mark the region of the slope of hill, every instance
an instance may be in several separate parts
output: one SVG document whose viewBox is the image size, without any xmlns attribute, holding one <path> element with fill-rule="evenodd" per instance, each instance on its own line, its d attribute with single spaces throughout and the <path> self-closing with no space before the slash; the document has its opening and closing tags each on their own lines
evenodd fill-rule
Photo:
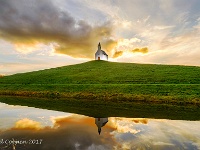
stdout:
<svg viewBox="0 0 200 150">
<path fill-rule="evenodd" d="M 124 63 L 120 63 L 101 61 L 92 61 L 84 63 L 75 65 L 61 67 L 26 73 L 11 75 L 0 79 L 0 84 L 200 84 L 200 67 L 190 66 L 184 66 L 162 65 L 142 64 Z"/>
<path fill-rule="evenodd" d="M 190 104 L 200 105 L 200 67 L 190 66 L 160 65 L 144 64 L 120 63 L 101 61 L 91 61 L 85 63 L 49 69 L 38 71 L 7 76 L 0 78 L 0 95 L 29 96 L 33 97 L 70 98 L 87 99 L 94 100 L 96 99 L 128 102 L 135 101 L 155 103 L 163 103 L 181 105 L 186 105 Z"/>
</svg>

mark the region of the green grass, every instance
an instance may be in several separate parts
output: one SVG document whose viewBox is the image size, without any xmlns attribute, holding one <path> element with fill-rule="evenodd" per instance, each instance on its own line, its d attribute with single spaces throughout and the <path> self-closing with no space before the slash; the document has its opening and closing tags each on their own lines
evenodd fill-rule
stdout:
<svg viewBox="0 0 200 150">
<path fill-rule="evenodd" d="M 200 85 L 195 85 L 189 84 L 191 85 L 165 84 L 156 85 L 146 84 L 141 85 L 135 84 L 28 84 L 24 85 L 20 84 L 2 84 L 0 88 L 0 95 L 23 96 L 35 97 L 52 98 L 75 98 L 80 99 L 80 98 L 84 99 L 107 100 L 116 100 L 127 101 L 131 102 L 136 101 L 144 102 L 173 104 L 178 105 L 186 105 L 191 104 L 200 106 L 199 92 L 200 90 Z"/>
<path fill-rule="evenodd" d="M 190 66 L 182 66 L 162 65 L 142 64 L 124 63 L 120 63 L 101 61 L 91 61 L 85 63 L 74 65 L 61 67 L 39 71 L 27 73 L 13 75 L 0 78 L 0 84 L 6 84 L 8 83 L 13 84 L 72 84 L 200 84 L 200 67 Z"/>
<path fill-rule="evenodd" d="M 85 63 L 74 65 L 61 67 L 26 73 L 24 73 L 7 76 L 0 78 L 0 95 L 15 96 L 37 97 L 44 98 L 53 98 L 60 99 L 64 98 L 69 99 L 85 99 L 94 101 L 102 105 L 114 105 L 117 107 L 124 103 L 130 104 L 135 102 L 144 104 L 167 105 L 172 105 L 176 107 L 182 106 L 187 107 L 193 106 L 198 107 L 200 106 L 200 67 L 190 66 L 160 65 L 146 64 L 120 63 L 101 61 L 91 61 Z"/>
</svg>

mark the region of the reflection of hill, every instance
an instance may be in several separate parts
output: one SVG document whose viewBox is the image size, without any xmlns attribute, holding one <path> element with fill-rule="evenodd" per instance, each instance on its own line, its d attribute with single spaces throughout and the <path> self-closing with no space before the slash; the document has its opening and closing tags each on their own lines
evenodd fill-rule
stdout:
<svg viewBox="0 0 200 150">
<path fill-rule="evenodd" d="M 157 104 L 131 102 L 123 102 L 117 99 L 112 101 L 99 100 L 77 99 L 50 99 L 18 97 L 8 97 L 0 96 L 0 101 L 8 104 L 21 105 L 30 106 L 34 107 L 60 111 L 73 113 L 80 114 L 96 118 L 116 117 L 139 118 L 150 118 L 161 119 L 184 120 L 200 120 L 200 111 L 199 107 L 191 106 L 179 106 L 175 105 Z"/>
</svg>

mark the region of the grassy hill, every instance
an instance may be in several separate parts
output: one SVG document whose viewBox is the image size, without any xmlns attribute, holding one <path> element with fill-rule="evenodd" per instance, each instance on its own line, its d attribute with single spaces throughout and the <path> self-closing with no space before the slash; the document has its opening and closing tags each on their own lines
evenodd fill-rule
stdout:
<svg viewBox="0 0 200 150">
<path fill-rule="evenodd" d="M 120 63 L 101 61 L 91 61 L 85 63 L 37 71 L 6 76 L 0 78 L 0 102 L 4 102 L 10 104 L 24 105 L 29 106 L 57 110 L 83 114 L 95 117 L 105 117 L 113 116 L 134 117 L 157 118 L 175 119 L 198 120 L 200 119 L 200 67 L 167 65 L 136 64 L 130 63 Z"/>
<path fill-rule="evenodd" d="M 63 98 L 72 98 L 96 100 L 102 99 L 103 100 L 117 101 L 130 102 L 134 101 L 154 103 L 161 103 L 181 105 L 200 105 L 200 67 L 190 66 L 160 65 L 125 63 L 120 63 L 101 61 L 91 61 L 85 63 L 37 71 L 6 76 L 0 78 L 0 95 L 26 96 L 33 97 Z"/>
<path fill-rule="evenodd" d="M 188 66 L 183 66 L 161 65 L 144 64 L 124 63 L 120 63 L 101 61 L 91 61 L 85 63 L 74 65 L 61 67 L 39 71 L 32 72 L 12 75 L 10 76 L 6 76 L 0 79 L 0 84 L 200 84 L 200 67 Z"/>
</svg>

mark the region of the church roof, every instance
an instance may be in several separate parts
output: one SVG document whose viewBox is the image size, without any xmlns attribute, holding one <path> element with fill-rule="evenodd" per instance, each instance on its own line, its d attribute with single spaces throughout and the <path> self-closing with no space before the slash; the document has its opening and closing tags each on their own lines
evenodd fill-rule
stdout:
<svg viewBox="0 0 200 150">
<path fill-rule="evenodd" d="M 103 54 L 108 56 L 105 51 L 101 50 L 103 53 Z"/>
<path fill-rule="evenodd" d="M 100 51 L 105 55 L 108 56 L 105 51 L 101 50 L 97 50 L 98 51 L 94 54 L 96 54 Z"/>
</svg>

